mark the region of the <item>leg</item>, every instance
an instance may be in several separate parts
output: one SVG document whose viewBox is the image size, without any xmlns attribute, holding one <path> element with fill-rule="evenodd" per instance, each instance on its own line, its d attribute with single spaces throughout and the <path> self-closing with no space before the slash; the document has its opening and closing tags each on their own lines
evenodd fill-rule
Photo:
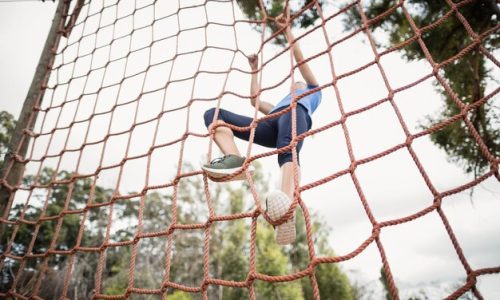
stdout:
<svg viewBox="0 0 500 300">
<path fill-rule="evenodd" d="M 266 199 L 266 208 L 271 219 L 276 220 L 281 218 L 289 210 L 290 204 L 293 199 L 295 188 L 293 174 L 293 165 L 292 152 L 289 151 L 278 155 L 278 161 L 281 168 L 282 177 L 281 184 L 281 191 L 272 191 Z M 290 112 L 280 117 L 278 121 L 278 129 L 277 148 L 281 148 L 289 145 L 292 140 L 292 117 Z M 278 244 L 283 245 L 289 244 L 294 242 L 296 238 L 295 221 L 295 213 L 292 217 L 282 224 L 277 226 L 276 231 L 276 240 Z M 301 134 L 309 129 L 311 124 L 310 119 L 305 108 L 299 105 L 296 110 L 296 121 L 297 134 Z M 297 159 L 302 145 L 302 140 L 296 145 Z M 298 172 L 300 183 L 300 168 Z"/>
<path fill-rule="evenodd" d="M 291 199 L 295 198 L 294 197 L 294 191 L 295 189 L 293 175 L 293 163 L 291 162 L 285 162 L 281 167 L 281 190 Z M 300 165 L 298 165 L 298 181 L 300 184 Z"/>
<path fill-rule="evenodd" d="M 239 151 L 234 141 L 234 135 L 231 129 L 223 126 L 220 126 L 215 129 L 214 140 L 219 148 L 223 153 L 224 155 L 231 154 L 241 156 Z M 206 111 L 204 115 L 205 124 L 209 130 L 215 125 L 222 123 L 221 121 L 217 120 L 212 123 L 215 112 L 215 107 Z M 219 111 L 219 118 L 225 113 L 221 108 Z M 241 121 L 246 121 L 245 119 Z M 242 126 L 247 126 L 246 124 Z"/>
<path fill-rule="evenodd" d="M 235 143 L 234 139 L 234 135 L 231 129 L 223 126 L 220 126 L 215 129 L 214 140 L 217 145 L 224 155 L 232 154 L 234 155 L 241 156 L 241 155 Z M 219 120 L 215 121 L 217 122 L 212 123 L 209 127 L 220 124 L 223 123 Z"/>
<path fill-rule="evenodd" d="M 232 154 L 241 156 L 234 141 L 235 136 L 241 139 L 249 141 L 250 131 L 234 131 L 227 127 L 220 126 L 215 129 L 214 140 L 224 154 Z M 218 120 L 212 123 L 215 112 L 215 107 L 206 111 L 204 116 L 205 124 L 209 128 L 215 124 L 219 124 L 223 121 L 228 124 L 231 124 L 240 127 L 248 127 L 254 119 L 248 117 L 236 114 L 219 108 Z M 269 121 L 260 122 L 257 126 L 255 131 L 254 142 L 265 147 L 276 147 L 276 127 L 273 122 L 268 120 Z"/>
<path fill-rule="evenodd" d="M 278 155 L 278 162 L 281 168 L 281 190 L 293 200 L 294 189 L 295 190 L 293 175 L 293 165 L 292 152 L 289 151 Z M 282 116 L 278 122 L 278 135 L 277 148 L 288 146 L 292 140 L 292 117 L 291 112 Z M 302 106 L 298 104 L 296 111 L 296 127 L 297 135 L 300 135 L 310 129 L 311 123 L 306 109 Z M 300 182 L 300 165 L 299 154 L 303 144 L 303 141 L 299 141 L 296 147 L 298 168 L 298 182 Z"/>
<path fill-rule="evenodd" d="M 212 160 L 209 164 L 205 164 L 202 168 L 206 171 L 211 178 L 220 178 L 240 170 L 245 161 L 245 157 L 241 156 L 234 140 L 234 136 L 245 140 L 249 140 L 250 134 L 250 130 L 244 131 L 233 130 L 227 127 L 220 126 L 215 128 L 214 139 L 216 143 L 224 154 L 224 156 Z M 229 124 L 241 127 L 247 127 L 252 123 L 253 119 L 248 117 L 239 115 L 222 109 L 219 110 L 218 119 L 214 121 L 215 108 L 206 111 L 204 118 L 206 126 L 210 128 L 213 126 L 223 124 Z M 266 146 L 275 146 L 276 138 L 276 131 L 273 127 L 273 122 L 265 121 L 260 123 L 256 126 L 254 141 L 258 144 Z M 233 180 L 245 179 L 245 174 L 240 172 Z M 253 173 L 254 167 L 249 164 L 248 170 Z"/>
</svg>

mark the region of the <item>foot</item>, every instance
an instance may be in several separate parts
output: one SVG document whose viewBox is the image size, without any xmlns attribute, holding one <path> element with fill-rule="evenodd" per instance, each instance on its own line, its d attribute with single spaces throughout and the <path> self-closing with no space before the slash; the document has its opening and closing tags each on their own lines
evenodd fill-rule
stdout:
<svg viewBox="0 0 500 300">
<path fill-rule="evenodd" d="M 245 161 L 245 157 L 241 157 L 237 155 L 230 154 L 219 158 L 214 159 L 208 164 L 203 165 L 203 169 L 208 173 L 209 177 L 217 178 L 221 178 L 228 175 L 236 172 L 240 170 Z M 245 173 L 243 172 L 236 177 L 232 180 L 240 180 L 245 179 Z M 254 172 L 254 167 L 249 164 L 248 169 L 250 172 Z"/>
<path fill-rule="evenodd" d="M 277 190 L 269 193 L 266 199 L 266 210 L 270 218 L 274 221 L 279 220 L 288 210 L 290 206 L 291 202 L 290 198 L 283 192 L 279 190 Z M 296 238 L 295 217 L 295 211 L 291 218 L 284 223 L 275 227 L 276 236 L 275 236 L 277 243 L 281 245 L 285 245 L 290 244 L 294 242 Z"/>
</svg>

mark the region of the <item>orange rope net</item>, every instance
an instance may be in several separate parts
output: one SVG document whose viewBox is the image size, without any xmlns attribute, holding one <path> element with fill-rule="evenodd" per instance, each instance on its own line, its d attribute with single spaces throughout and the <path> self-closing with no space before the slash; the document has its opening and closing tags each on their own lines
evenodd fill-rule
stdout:
<svg viewBox="0 0 500 300">
<path fill-rule="evenodd" d="M 68 266 L 64 279 L 63 298 L 67 295 L 76 254 L 84 252 L 96 253 L 99 257 L 95 278 L 95 298 L 116 299 L 139 294 L 163 295 L 171 288 L 202 295 L 203 299 L 208 299 L 208 287 L 215 286 L 247 288 L 251 299 L 256 299 L 255 281 L 280 282 L 292 281 L 305 277 L 309 277 L 315 299 L 320 299 L 315 269 L 319 264 L 334 264 L 354 258 L 374 242 L 378 249 L 393 299 L 400 299 L 379 233 L 386 227 L 411 221 L 436 211 L 445 227 L 467 276 L 466 282 L 447 298 L 454 300 L 469 290 L 479 299 L 483 298 L 476 286 L 477 277 L 486 274 L 500 273 L 500 266 L 478 269 L 471 268 L 441 206 L 444 198 L 470 188 L 492 176 L 498 177 L 498 158 L 493 156 L 468 117 L 468 112 L 486 103 L 499 92 L 498 88 L 483 98 L 467 104 L 460 100 L 440 73 L 443 67 L 461 58 L 472 50 L 477 49 L 499 68 L 499 61 L 481 44 L 484 39 L 498 30 L 498 25 L 487 32 L 475 33 L 458 8 L 474 1 L 469 0 L 456 2 L 446 0 L 450 11 L 426 27 L 418 28 L 403 1 L 372 19 L 367 18 L 360 1 L 355 1 L 330 15 L 325 15 L 318 1 L 312 1 L 291 18 L 315 8 L 319 15 L 319 22 L 295 40 L 297 41 L 314 31 L 321 32 L 328 46 L 324 50 L 301 63 L 306 63 L 320 56 L 327 55 L 333 80 L 293 99 L 291 107 L 274 114 L 258 117 L 256 108 L 252 125 L 245 128 L 222 124 L 234 130 L 251 132 L 245 168 L 254 160 L 292 150 L 294 166 L 295 195 L 290 209 L 280 220 L 272 221 L 262 207 L 250 173 L 245 174 L 256 206 L 251 212 L 226 215 L 220 215 L 215 212 L 206 175 L 199 169 L 192 172 L 182 172 L 183 153 L 186 141 L 190 136 L 209 139 L 208 159 L 212 151 L 213 131 L 203 134 L 190 132 L 187 125 L 183 134 L 172 141 L 161 144 L 153 144 L 142 154 L 129 156 L 131 134 L 128 138 L 125 153 L 115 165 L 102 166 L 104 150 L 99 155 L 99 164 L 93 173 L 79 174 L 78 168 L 85 163 L 82 152 L 87 147 L 100 143 L 104 145 L 114 136 L 132 131 L 142 124 L 152 124 L 156 140 L 161 117 L 187 107 L 186 125 L 190 123 L 190 106 L 197 101 L 215 101 L 219 109 L 222 96 L 228 94 L 248 100 L 250 96 L 222 90 L 218 97 L 207 99 L 196 99 L 194 83 L 191 89 L 191 98 L 187 105 L 159 111 L 157 116 L 147 120 L 137 121 L 137 110 L 131 127 L 121 133 L 110 133 L 109 126 L 102 140 L 88 141 L 88 128 L 79 148 L 66 148 L 71 130 L 81 122 L 91 122 L 101 114 L 95 111 L 85 120 L 72 120 L 68 126 L 58 127 L 55 123 L 52 129 L 44 132 L 25 130 L 22 140 L 49 138 L 45 154 L 40 157 L 22 157 L 15 152 L 0 183 L 3 191 L 8 191 L 10 195 L 8 207 L 12 206 L 17 191 L 28 192 L 22 213 L 16 218 L 9 217 L 9 211 L 4 211 L 0 223 L 13 228 L 1 255 L 2 267 L 7 259 L 17 261 L 20 265 L 10 290 L 0 296 L 24 299 L 41 299 L 38 295 L 44 276 L 49 270 L 49 260 L 56 256 L 67 256 Z M 316 255 L 310 215 L 301 197 L 301 193 L 345 175 L 351 177 L 372 228 L 372 234 L 352 252 L 342 256 L 323 257 Z M 356 168 L 401 149 L 407 149 L 435 200 L 428 207 L 405 217 L 382 222 L 377 221 L 370 208 L 356 175 Z M 435 132 L 456 121 L 463 121 L 484 156 L 490 162 L 490 170 L 472 181 L 444 192 L 439 192 L 432 183 L 413 148 L 413 141 Z M 270 276 L 256 271 L 256 243 L 257 221 L 261 215 L 272 225 L 283 224 L 298 206 L 303 210 L 306 227 L 309 265 L 296 273 L 282 276 Z M 216 222 L 250 218 L 251 228 L 249 270 L 245 281 L 229 281 L 211 276 L 209 265 L 209 252 L 212 225 Z M 295 148 L 298 142 L 318 133 L 337 126 L 343 131 L 351 164 L 345 169 L 313 182 L 300 186 L 298 181 L 297 155 Z M 383 103 L 390 103 L 406 136 L 406 141 L 369 157 L 355 159 L 346 120 L 374 108 Z M 429 78 L 436 79 L 460 110 L 458 114 L 425 130 L 412 135 L 394 99 L 396 94 L 418 85 Z M 64 106 L 81 100 L 85 96 L 98 94 L 105 86 L 101 85 L 97 91 L 82 93 L 75 98 L 66 97 L 62 103 L 52 104 L 54 95 L 62 90 L 64 83 L 58 81 L 58 72 L 75 61 L 64 62 L 65 53 L 77 47 L 77 57 L 85 57 L 111 44 L 120 38 L 115 37 L 105 45 L 96 46 L 85 54 L 78 46 L 86 38 L 108 28 L 114 28 L 117 23 L 129 17 L 137 21 L 142 7 L 137 3 L 128 15 L 117 17 L 115 22 L 94 28 L 61 49 L 53 49 L 54 57 L 47 69 L 44 86 L 40 86 L 40 95 L 30 122 L 36 122 L 35 113 L 43 114 L 42 125 L 48 113 L 56 113 L 59 121 Z M 189 229 L 204 230 L 203 259 L 203 279 L 200 286 L 188 286 L 171 281 L 170 274 L 174 232 Z M 89 177 L 93 182 L 86 207 L 69 211 L 68 206 L 71 197 L 67 197 L 64 210 L 55 215 L 46 215 L 45 210 L 36 221 L 23 218 L 37 189 L 51 190 L 55 185 L 67 185 L 71 194 L 75 181 Z M 147 158 L 147 170 L 142 192 L 122 196 L 116 191 L 111 201 L 104 203 L 92 203 L 98 175 L 106 169 L 119 168 L 118 187 L 126 162 L 140 158 Z M 414 42 L 419 44 L 432 68 L 432 72 L 409 84 L 396 88 L 391 86 L 380 61 L 381 57 L 398 50 Z M 364 107 L 346 112 L 337 85 L 339 80 L 360 72 L 369 67 L 377 67 L 388 92 L 386 97 Z M 337 102 L 341 118 L 297 136 L 295 125 L 295 109 L 299 98 L 329 87 L 334 89 L 336 98 L 323 100 Z M 163 284 L 154 289 L 145 289 L 134 285 L 134 274 L 140 239 L 166 236 L 166 262 Z M 13 165 L 55 159 L 58 163 L 54 174 L 58 174 L 61 157 L 70 152 L 77 152 L 77 170 L 68 181 L 54 178 L 47 184 L 36 182 L 28 186 L 19 183 L 11 184 L 6 180 Z M 458 18 L 470 36 L 471 42 L 455 55 L 442 62 L 435 62 L 421 36 L 444 22 L 448 18 Z M 177 221 L 177 190 L 180 179 L 193 176 L 203 176 L 208 215 L 208 222 L 199 224 L 182 224 Z M 291 111 L 293 118 L 293 140 L 289 146 L 253 156 L 250 151 L 256 125 L 262 121 Z M 103 294 L 102 281 L 107 249 L 129 245 L 132 249 L 126 293 L 121 296 Z M 365 33 L 374 56 L 374 60 L 354 70 L 341 74 L 336 73 L 332 57 L 332 48 L 359 33 Z M 173 187 L 172 221 L 168 228 L 157 232 L 143 232 L 144 199 L 148 192 L 168 187 Z M 379 53 L 369 26 L 392 14 L 396 9 L 402 10 L 413 31 L 412 38 Z M 140 197 L 137 229 L 132 240 L 121 242 L 112 241 L 109 234 L 113 223 L 112 214 L 115 203 Z M 167 148 L 174 145 L 180 146 L 177 171 L 174 181 L 158 185 L 149 185 L 151 157 L 155 150 Z M 88 216 L 89 209 L 103 207 L 109 211 L 104 242 L 98 247 L 85 247 L 81 245 L 83 225 Z M 361 15 L 362 26 L 347 36 L 334 42 L 330 40 L 325 24 L 352 9 Z M 56 242 L 61 231 L 64 217 L 71 214 L 81 216 L 80 229 L 75 246 L 67 250 L 56 249 Z M 20 293 L 23 284 L 19 281 L 25 262 L 40 257 L 43 262 L 38 268 L 39 273 L 29 296 Z M 179 21 L 179 17 L 184 11 L 197 8 L 205 9 L 209 2 L 225 2 L 230 4 L 234 12 L 235 3 L 230 0 L 207 0 L 200 4 L 185 6 L 178 0 L 176 11 L 169 15 L 157 18 L 151 23 L 132 28 L 128 35 L 133 35 L 141 29 L 153 27 L 155 23 L 173 16 Z M 47 251 L 41 254 L 31 253 L 42 222 L 58 222 Z M 128 76 L 123 73 L 122 80 L 111 86 L 123 86 L 127 79 L 145 74 L 151 67 L 167 62 L 175 63 L 181 56 L 193 53 L 201 53 L 210 48 L 226 50 L 235 55 L 241 50 L 207 45 L 204 49 L 180 52 L 177 46 L 173 58 L 150 64 L 144 71 Z M 19 227 L 25 223 L 35 226 L 32 239 L 24 256 L 14 255 L 13 246 Z M 266 25 L 269 19 L 261 1 L 262 21 L 238 20 L 233 15 L 231 24 L 208 22 L 204 27 L 214 24 L 232 29 L 239 23 L 253 23 L 262 27 L 261 60 L 263 45 L 271 43 L 280 31 L 265 39 Z M 88 15 L 68 16 L 73 27 L 84 26 L 88 20 L 101 18 L 107 9 L 120 4 L 113 4 L 91 13 L 88 9 L 91 1 L 83 3 L 77 10 Z M 113 99 L 100 97 L 98 101 L 114 101 L 107 113 L 113 114 L 123 105 L 137 103 L 151 91 L 144 92 L 144 87 L 136 98 L 125 103 L 118 103 L 119 93 Z M 67 131 L 63 150 L 57 154 L 47 154 L 55 134 Z M 157 39 L 153 36 L 150 44 L 142 48 L 150 48 L 161 41 L 178 37 L 194 28 L 182 29 L 179 25 L 172 35 Z M 262 61 L 261 71 L 277 57 L 295 46 L 293 41 L 290 46 L 267 61 Z M 295 64 L 289 75 L 276 85 L 261 89 L 261 92 L 271 89 L 294 77 Z M 164 78 L 163 87 L 155 91 L 162 91 L 174 82 L 170 74 Z M 79 75 L 72 73 L 71 80 L 88 79 L 90 72 Z M 63 20 L 60 25 L 59 35 L 64 39 L 67 29 Z M 107 70 L 116 59 L 111 59 L 98 69 Z M 141 49 L 132 50 L 129 44 L 125 60 Z M 199 69 L 186 80 L 194 80 L 201 73 Z M 233 68 L 232 64 L 228 70 L 210 74 L 228 74 Z M 223 179 L 229 179 L 240 174 L 233 174 Z M 40 167 L 35 177 L 40 177 Z M 146 6 L 155 6 L 155 2 Z M 58 57 L 60 62 L 55 66 Z"/>
</svg>

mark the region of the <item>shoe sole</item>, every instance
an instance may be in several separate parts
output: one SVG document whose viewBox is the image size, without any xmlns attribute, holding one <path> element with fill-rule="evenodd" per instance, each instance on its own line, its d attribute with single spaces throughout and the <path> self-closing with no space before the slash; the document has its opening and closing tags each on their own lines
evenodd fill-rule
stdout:
<svg viewBox="0 0 500 300">
<path fill-rule="evenodd" d="M 231 174 L 233 174 L 241 170 L 241 167 L 234 168 L 228 169 L 215 169 L 203 166 L 202 169 L 206 172 L 209 177 L 210 178 L 219 179 Z M 246 172 L 243 172 L 238 175 L 234 177 L 227 181 L 244 180 L 246 179 Z M 252 175 L 255 169 L 252 165 L 249 165 L 247 169 Z"/>
</svg>

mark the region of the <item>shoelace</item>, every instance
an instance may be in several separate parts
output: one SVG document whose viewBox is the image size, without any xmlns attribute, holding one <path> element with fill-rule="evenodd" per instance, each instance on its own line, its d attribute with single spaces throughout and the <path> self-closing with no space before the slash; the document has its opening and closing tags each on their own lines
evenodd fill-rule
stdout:
<svg viewBox="0 0 500 300">
<path fill-rule="evenodd" d="M 213 165 L 217 163 L 222 162 L 229 156 L 226 155 L 218 158 L 213 159 L 210 163 L 210 165 Z"/>
</svg>

